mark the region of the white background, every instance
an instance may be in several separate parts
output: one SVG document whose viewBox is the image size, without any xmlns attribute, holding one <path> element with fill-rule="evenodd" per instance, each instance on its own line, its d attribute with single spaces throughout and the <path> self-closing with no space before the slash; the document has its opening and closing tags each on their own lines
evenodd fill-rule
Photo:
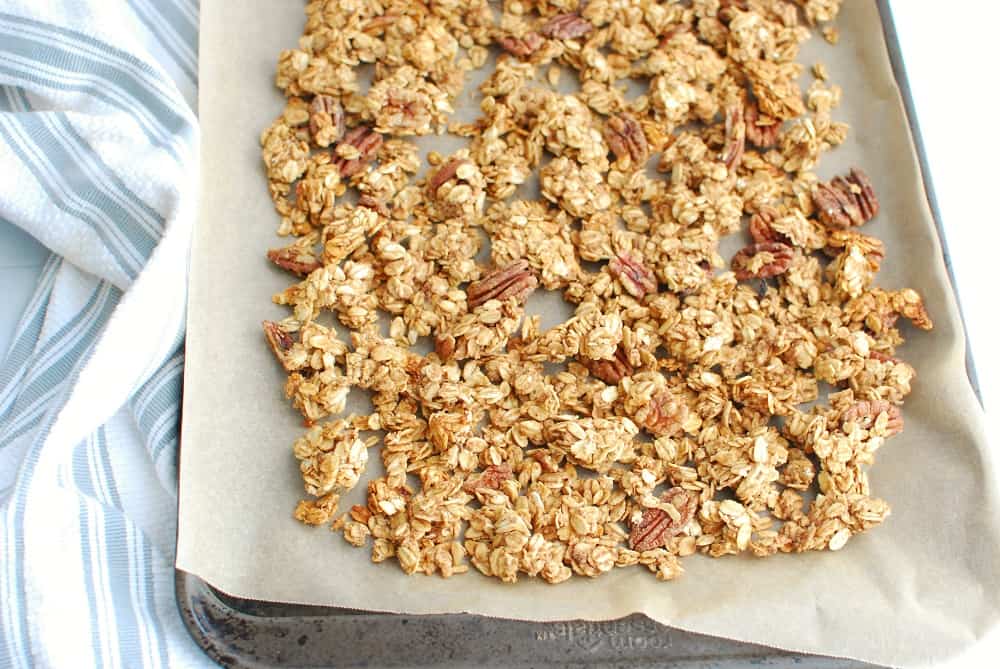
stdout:
<svg viewBox="0 0 1000 669">
<path fill-rule="evenodd" d="M 1000 396 L 1000 335 L 997 294 L 1000 289 L 1000 197 L 1000 97 L 997 86 L 1000 7 L 991 0 L 890 0 L 940 211 L 989 423 L 988 427 L 994 448 L 1000 438 L 998 417 Z M 946 665 L 947 669 L 982 668 L 1000 666 L 1000 633 L 996 629 L 988 639 Z"/>
<path fill-rule="evenodd" d="M 1000 7 L 991 0 L 890 0 L 940 211 L 989 423 L 988 428 L 994 444 L 1000 437 L 1000 335 L 997 294 L 1000 290 L 1000 169 L 1000 98 L 997 68 L 1000 63 Z M 5 353 L 9 335 L 25 305 L 46 253 L 14 227 L 0 220 L 0 358 Z M 996 631 L 988 640 L 942 667 L 949 669 L 998 666 L 1000 662 L 1000 631 Z"/>
</svg>

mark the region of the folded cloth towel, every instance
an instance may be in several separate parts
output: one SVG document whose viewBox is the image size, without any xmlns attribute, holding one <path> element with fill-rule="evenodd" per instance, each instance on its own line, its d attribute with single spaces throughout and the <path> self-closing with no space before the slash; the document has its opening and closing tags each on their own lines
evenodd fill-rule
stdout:
<svg viewBox="0 0 1000 669">
<path fill-rule="evenodd" d="M 0 666 L 119 667 L 206 666 L 210 664 L 186 633 L 175 603 L 173 561 L 176 514 L 176 463 L 182 369 L 186 270 L 198 188 L 198 129 L 194 109 L 197 61 L 197 0 L 8 0 L 0 6 L 0 215 L 32 234 L 52 252 L 39 285 L 0 368 Z"/>
</svg>

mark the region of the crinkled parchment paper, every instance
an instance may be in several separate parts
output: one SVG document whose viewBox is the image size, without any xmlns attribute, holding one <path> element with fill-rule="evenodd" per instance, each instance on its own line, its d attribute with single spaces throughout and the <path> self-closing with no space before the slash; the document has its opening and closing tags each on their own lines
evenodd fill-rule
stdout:
<svg viewBox="0 0 1000 669">
<path fill-rule="evenodd" d="M 746 556 L 711 559 L 697 555 L 684 561 L 686 574 L 674 582 L 657 582 L 645 568 L 618 569 L 593 581 L 579 576 L 555 587 L 527 577 L 510 586 L 474 573 L 450 579 L 404 575 L 395 563 L 371 564 L 368 551 L 355 549 L 328 530 L 303 526 L 290 515 L 303 490 L 291 443 L 303 430 L 300 416 L 283 398 L 284 375 L 264 341 L 260 320 L 284 316 L 284 309 L 270 303 L 270 296 L 287 285 L 290 277 L 265 261 L 264 250 L 276 244 L 277 219 L 268 197 L 256 138 L 283 107 L 272 81 L 278 51 L 294 46 L 304 24 L 303 0 L 201 0 L 200 115 L 203 131 L 203 194 L 192 260 L 184 398 L 177 566 L 234 595 L 247 598 L 412 613 L 465 612 L 529 620 L 612 619 L 639 612 L 678 628 L 801 651 L 851 657 L 889 665 L 925 664 L 954 653 L 979 638 L 1000 613 L 1000 513 L 980 408 L 965 377 L 963 333 L 936 232 L 929 212 L 904 111 L 890 66 L 875 3 L 849 0 L 838 20 L 842 42 L 833 48 L 814 36 L 799 59 L 807 65 L 822 59 L 846 94 L 834 117 L 852 124 L 848 143 L 825 156 L 818 175 L 826 179 L 855 163 L 871 174 L 883 209 L 866 230 L 886 241 L 888 254 L 877 282 L 888 289 L 911 285 L 923 294 L 936 326 L 932 333 L 911 332 L 901 354 L 919 373 L 904 409 L 906 430 L 881 449 L 871 473 L 872 493 L 891 502 L 894 512 L 884 525 L 853 539 L 843 551 L 777 556 L 763 561 Z M 447 138 L 426 138 L 443 144 L 443 154 L 458 145 Z M 457 105 L 475 104 L 467 90 Z"/>
</svg>

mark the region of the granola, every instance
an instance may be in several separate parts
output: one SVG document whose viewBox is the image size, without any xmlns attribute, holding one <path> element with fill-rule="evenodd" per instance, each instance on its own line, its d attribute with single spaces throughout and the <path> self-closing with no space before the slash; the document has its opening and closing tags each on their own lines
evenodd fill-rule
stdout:
<svg viewBox="0 0 1000 669">
<path fill-rule="evenodd" d="M 298 47 L 280 54 L 276 82 L 287 98 L 286 109 L 260 137 L 268 185 L 286 244 L 266 251 L 268 260 L 297 279 L 272 299 L 291 310 L 286 319 L 263 322 L 263 337 L 287 375 L 284 391 L 309 428 L 293 445 L 306 495 L 292 515 L 307 525 L 328 525 L 353 546 L 368 546 L 374 563 L 393 559 L 405 573 L 455 575 L 474 570 L 510 583 L 525 575 L 554 583 L 640 564 L 665 581 L 682 575 L 682 557 L 845 550 L 850 539 L 886 520 L 890 506 L 872 494 L 867 472 L 879 448 L 903 429 L 902 405 L 916 374 L 899 356 L 901 316 L 919 330 L 933 327 L 922 297 L 910 288 L 883 290 L 875 280 L 888 255 L 882 242 L 856 228 L 878 216 L 877 188 L 859 167 L 825 182 L 812 173 L 825 153 L 843 142 L 849 128 L 832 118 L 843 94 L 820 63 L 807 90 L 799 88 L 798 47 L 816 32 L 835 42 L 839 0 L 646 2 L 511 2 L 498 9 L 486 2 L 343 1 L 307 3 L 307 24 Z M 497 60 L 479 86 L 478 119 L 461 124 L 451 117 L 470 71 L 486 67 L 491 51 Z M 468 140 L 465 149 L 422 158 L 414 138 L 446 131 Z M 536 290 L 563 296 L 572 314 L 540 313 L 527 298 Z M 751 243 L 726 263 L 718 244 L 745 229 Z M 353 389 L 370 394 L 371 413 L 344 416 Z M 340 502 L 364 481 L 365 502 L 340 513 Z M 380 457 L 384 474 L 366 475 L 369 455 Z M 537 176 L 541 196 L 532 199 L 521 189 Z M 579 89 L 565 94 L 556 87 L 574 76 Z M 627 95 L 627 81 L 646 90 Z"/>
</svg>

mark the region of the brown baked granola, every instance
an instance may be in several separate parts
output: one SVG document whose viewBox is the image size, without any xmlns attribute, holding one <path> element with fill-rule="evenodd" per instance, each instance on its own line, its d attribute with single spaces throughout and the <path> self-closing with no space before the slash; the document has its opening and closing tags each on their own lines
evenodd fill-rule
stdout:
<svg viewBox="0 0 1000 669">
<path fill-rule="evenodd" d="M 901 407 L 916 373 L 899 355 L 901 315 L 921 330 L 933 327 L 922 297 L 911 289 L 879 289 L 876 275 L 889 257 L 881 241 L 855 229 L 879 213 L 874 187 L 860 168 L 825 182 L 813 173 L 825 153 L 844 141 L 848 126 L 830 118 L 842 95 L 825 65 L 805 92 L 799 86 L 798 48 L 816 30 L 833 42 L 839 0 L 647 2 L 419 2 L 415 0 L 308 2 L 306 30 L 297 47 L 280 54 L 276 82 L 288 100 L 284 111 L 260 137 L 269 191 L 287 242 L 266 257 L 299 279 L 272 299 L 291 310 L 287 319 L 263 322 L 264 337 L 286 374 L 285 393 L 311 428 L 293 443 L 307 496 L 292 514 L 306 525 L 328 525 L 353 546 L 368 546 L 374 563 L 393 559 L 404 572 L 453 576 L 474 569 L 508 583 L 526 575 L 554 583 L 641 563 L 663 581 L 682 575 L 681 558 L 843 549 L 851 537 L 883 522 L 891 510 L 872 494 L 867 472 L 879 447 L 904 428 Z M 465 124 L 451 118 L 470 71 L 490 63 L 490 50 L 500 54 L 478 88 L 477 119 Z M 432 150 L 424 163 L 414 138 L 447 131 L 469 142 L 447 156 Z M 746 226 L 751 242 L 726 265 L 718 245 Z M 566 312 L 539 311 L 526 297 L 538 288 L 564 299 Z M 369 414 L 344 416 L 352 388 L 369 393 Z M 363 480 L 367 501 L 338 514 L 340 500 Z M 378 455 L 385 473 L 365 475 L 368 457 Z M 556 90 L 572 76 L 580 86 L 573 93 Z M 528 194 L 532 177 L 538 178 L 540 196 Z"/>
</svg>

